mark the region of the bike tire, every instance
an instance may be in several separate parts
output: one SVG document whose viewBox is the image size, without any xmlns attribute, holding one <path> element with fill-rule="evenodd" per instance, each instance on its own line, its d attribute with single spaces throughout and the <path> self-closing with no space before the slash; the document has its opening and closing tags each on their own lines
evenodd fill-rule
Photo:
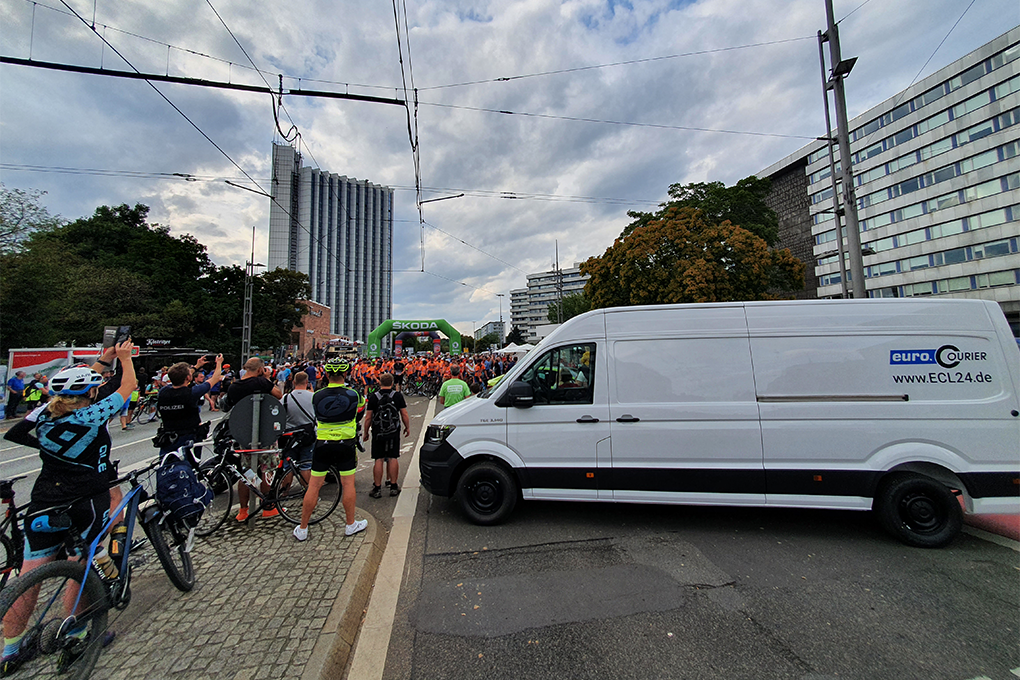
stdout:
<svg viewBox="0 0 1020 680">
<path fill-rule="evenodd" d="M 24 677 L 49 677 L 58 676 L 63 679 L 82 680 L 89 677 L 102 650 L 103 633 L 107 630 L 109 603 L 104 586 L 94 571 L 85 569 L 85 565 L 76 561 L 61 560 L 42 565 L 12 580 L 0 594 L 0 617 L 6 617 L 14 604 L 31 591 L 36 593 L 35 603 L 26 617 L 28 623 L 22 642 L 22 652 L 36 652 L 34 657 L 24 663 L 19 670 Z M 79 639 L 59 630 L 60 623 L 66 616 L 63 608 L 64 595 L 70 588 L 75 590 L 84 587 L 82 598 L 83 608 L 76 613 L 77 621 L 85 623 L 85 637 Z M 23 601 L 19 608 L 26 606 L 27 601 Z"/>
<path fill-rule="evenodd" d="M 150 404 L 146 404 L 143 408 L 138 410 L 137 419 L 140 424 L 147 424 L 157 417 L 157 408 L 155 403 Z"/>
<path fill-rule="evenodd" d="M 0 589 L 4 588 L 9 580 L 12 576 L 17 577 L 19 571 L 22 565 L 22 550 L 19 550 L 15 544 L 13 539 L 5 534 L 0 534 Z"/>
<path fill-rule="evenodd" d="M 204 537 L 209 536 L 221 527 L 229 517 L 233 503 L 233 487 L 224 471 L 218 467 L 198 471 L 198 478 L 205 486 L 212 489 L 214 494 L 213 501 L 205 510 L 196 527 L 195 532 L 197 536 Z"/>
<path fill-rule="evenodd" d="M 271 494 L 282 518 L 293 524 L 300 524 L 303 501 L 304 495 L 308 485 L 296 470 L 291 476 L 287 489 L 282 487 L 287 475 L 278 475 L 271 489 Z M 332 465 L 327 472 L 326 480 L 333 479 L 331 483 L 327 481 L 320 489 L 318 502 L 309 521 L 309 525 L 317 524 L 330 516 L 341 501 L 342 493 L 339 471 Z"/>
<path fill-rule="evenodd" d="M 142 525 L 150 541 L 165 572 L 175 587 L 183 592 L 189 592 L 195 586 L 195 576 L 188 543 L 189 531 L 183 524 L 161 512 Z"/>
</svg>

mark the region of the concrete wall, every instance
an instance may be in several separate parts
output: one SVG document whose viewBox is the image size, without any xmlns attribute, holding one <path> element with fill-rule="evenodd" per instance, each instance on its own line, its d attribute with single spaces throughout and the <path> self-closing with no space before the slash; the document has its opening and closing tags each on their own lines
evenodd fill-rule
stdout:
<svg viewBox="0 0 1020 680">
<path fill-rule="evenodd" d="M 796 299 L 815 299 L 817 287 L 813 249 L 814 242 L 811 232 L 810 200 L 808 193 L 808 180 L 805 172 L 806 162 L 802 160 L 784 168 L 771 176 L 772 184 L 770 192 L 764 201 L 779 216 L 778 229 L 779 236 L 776 247 L 790 249 L 793 255 L 805 263 L 805 288 L 796 295 Z"/>
</svg>

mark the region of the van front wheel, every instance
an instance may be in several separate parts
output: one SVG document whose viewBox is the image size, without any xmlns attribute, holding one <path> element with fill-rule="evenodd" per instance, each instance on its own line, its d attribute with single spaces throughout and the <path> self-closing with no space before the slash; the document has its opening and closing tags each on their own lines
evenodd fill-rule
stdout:
<svg viewBox="0 0 1020 680">
<path fill-rule="evenodd" d="M 905 475 L 894 478 L 882 487 L 876 499 L 876 509 L 883 526 L 901 541 L 915 547 L 935 548 L 947 545 L 959 532 L 962 526 L 962 509 L 955 495 L 943 484 L 930 478 L 918 475 Z"/>
<path fill-rule="evenodd" d="M 462 510 L 471 522 L 481 525 L 493 525 L 504 521 L 516 506 L 518 491 L 517 485 L 512 475 L 503 467 L 493 462 L 483 461 L 472 465 L 461 475 L 457 487 L 457 497 Z"/>
</svg>

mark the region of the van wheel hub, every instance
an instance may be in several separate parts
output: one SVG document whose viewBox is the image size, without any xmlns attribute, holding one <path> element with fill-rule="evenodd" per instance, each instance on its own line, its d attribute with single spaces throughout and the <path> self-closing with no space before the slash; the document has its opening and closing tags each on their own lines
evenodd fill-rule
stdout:
<svg viewBox="0 0 1020 680">
<path fill-rule="evenodd" d="M 491 512 L 499 506 L 500 490 L 497 484 L 490 480 L 476 482 L 470 489 L 470 494 L 472 503 L 479 512 Z"/>
<path fill-rule="evenodd" d="M 937 529 L 941 523 L 940 514 L 938 508 L 931 498 L 924 495 L 911 495 L 903 498 L 901 509 L 903 521 L 916 531 L 929 531 Z"/>
</svg>

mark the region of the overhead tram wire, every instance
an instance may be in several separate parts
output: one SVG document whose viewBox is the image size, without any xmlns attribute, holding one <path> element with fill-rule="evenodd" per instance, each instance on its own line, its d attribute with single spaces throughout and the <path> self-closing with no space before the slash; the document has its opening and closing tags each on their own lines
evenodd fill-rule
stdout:
<svg viewBox="0 0 1020 680">
<path fill-rule="evenodd" d="M 413 84 L 413 71 L 410 67 L 411 62 L 409 38 L 406 17 L 406 3 L 403 4 L 405 20 L 405 38 L 407 43 L 408 59 L 408 69 L 410 73 L 411 87 L 415 102 L 413 116 L 411 109 L 408 105 L 408 77 L 405 73 L 401 35 L 400 16 L 397 0 L 392 0 L 393 11 L 398 52 L 398 62 L 400 67 L 403 89 L 409 139 L 411 147 L 415 177 L 416 199 L 416 207 L 419 214 L 420 251 L 421 271 L 425 272 L 425 248 L 424 219 L 422 207 L 422 201 L 419 140 L 417 126 L 417 112 L 418 108 L 417 93 Z"/>
<path fill-rule="evenodd" d="M 206 133 L 150 81 L 146 81 L 149 86 L 176 111 L 250 181 L 261 189 L 263 188 L 237 163 Z M 61 0 L 61 3 L 98 37 L 134 71 L 138 74 L 142 73 L 102 35 L 72 8 L 67 4 L 66 0 Z"/>
<path fill-rule="evenodd" d="M 465 241 L 459 237 L 436 226 L 425 220 L 424 224 L 437 231 L 480 253 L 517 271 L 526 275 L 529 273 L 526 271 L 486 251 Z"/>
<path fill-rule="evenodd" d="M 693 51 L 684 53 L 628 60 L 617 62 L 559 69 L 554 70 L 456 83 L 419 88 L 423 91 L 511 81 L 532 78 L 566 74 L 613 67 L 646 63 L 746 49 L 809 40 L 816 40 L 817 36 L 811 35 L 749 44 Z"/>
<path fill-rule="evenodd" d="M 258 70 L 242 64 L 194 50 L 169 43 L 136 33 L 105 24 L 92 22 L 94 25 L 138 39 L 195 56 L 219 62 L 232 67 L 236 67 L 247 70 Z M 377 85 L 310 78 L 286 74 L 281 74 L 283 78 L 300 82 L 312 82 L 349 87 L 393 91 L 398 89 L 390 85 Z M 35 0 L 24 0 L 31 4 L 73 18 L 74 14 Z"/>
<path fill-rule="evenodd" d="M 624 126 L 698 132 L 714 133 L 795 139 L 816 140 L 815 136 L 798 135 L 706 128 L 691 126 L 685 126 L 608 120 L 534 113 L 494 109 L 428 102 L 421 102 L 421 105 L 507 115 L 556 120 Z"/>
</svg>

